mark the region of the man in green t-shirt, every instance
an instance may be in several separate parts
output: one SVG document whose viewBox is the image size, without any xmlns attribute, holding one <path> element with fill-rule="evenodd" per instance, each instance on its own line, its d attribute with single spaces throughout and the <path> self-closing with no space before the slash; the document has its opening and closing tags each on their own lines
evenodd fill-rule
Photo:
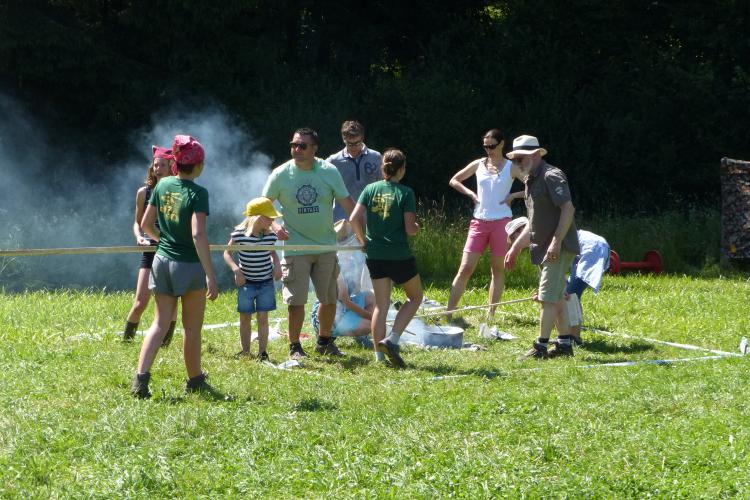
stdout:
<svg viewBox="0 0 750 500">
<path fill-rule="evenodd" d="M 285 229 L 290 233 L 286 245 L 336 245 L 336 239 L 332 217 L 334 199 L 350 216 L 354 204 L 340 174 L 335 166 L 315 156 L 318 149 L 318 134 L 310 128 L 300 128 L 294 132 L 290 145 L 292 159 L 274 169 L 266 183 L 261 195 L 281 203 Z M 282 263 L 283 298 L 288 306 L 290 353 L 291 359 L 299 359 L 307 355 L 298 341 L 304 320 L 304 307 L 307 300 L 309 281 L 312 280 L 320 306 L 319 313 L 320 331 L 315 351 L 321 354 L 342 355 L 331 339 L 331 332 L 336 309 L 338 267 L 336 251 L 285 251 Z"/>
</svg>

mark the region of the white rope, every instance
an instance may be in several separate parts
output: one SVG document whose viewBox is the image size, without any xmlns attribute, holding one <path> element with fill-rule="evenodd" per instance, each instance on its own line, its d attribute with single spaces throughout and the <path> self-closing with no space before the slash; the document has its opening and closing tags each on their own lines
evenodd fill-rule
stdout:
<svg viewBox="0 0 750 500">
<path fill-rule="evenodd" d="M 414 316 L 416 318 L 423 318 L 437 316 L 444 316 L 466 311 L 481 309 L 487 309 L 498 306 L 535 300 L 532 296 L 525 298 L 518 299 L 488 304 L 489 305 L 475 306 L 471 306 L 450 310 L 427 313 Z"/>
<path fill-rule="evenodd" d="M 635 336 L 623 333 L 607 331 L 589 327 L 583 327 L 583 329 L 608 336 L 617 336 L 632 340 L 639 340 L 652 343 L 664 345 L 681 349 L 707 352 L 725 357 L 729 356 L 734 357 L 740 357 L 744 355 L 737 353 L 729 352 L 713 349 L 687 344 L 676 343 L 672 342 L 649 338 L 645 337 Z"/>
<path fill-rule="evenodd" d="M 64 248 L 30 249 L 10 249 L 0 250 L 0 257 L 40 256 L 59 255 L 132 253 L 153 252 L 157 251 L 157 246 L 113 246 L 111 247 L 86 247 Z M 210 245 L 210 251 L 305 251 L 328 252 L 351 251 L 363 250 L 361 246 L 312 245 Z"/>
</svg>

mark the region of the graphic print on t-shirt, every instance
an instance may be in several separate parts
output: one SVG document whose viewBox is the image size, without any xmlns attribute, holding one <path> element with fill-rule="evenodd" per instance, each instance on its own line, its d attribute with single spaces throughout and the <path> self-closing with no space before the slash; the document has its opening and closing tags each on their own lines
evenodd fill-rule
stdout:
<svg viewBox="0 0 750 500">
<path fill-rule="evenodd" d="M 312 206 L 317 200 L 318 194 L 315 188 L 312 185 L 306 184 L 298 188 L 296 195 L 297 201 L 303 206 L 298 208 L 298 213 L 303 214 L 312 213 L 316 213 L 320 211 L 320 207 L 316 205 Z"/>
<path fill-rule="evenodd" d="M 394 197 L 392 193 L 379 193 L 374 195 L 372 202 L 372 212 L 380 215 L 383 220 L 387 219 L 394 201 Z"/>
<path fill-rule="evenodd" d="M 179 210 L 182 204 L 182 200 L 181 193 L 177 192 L 167 192 L 160 196 L 161 205 L 160 210 L 168 220 L 175 222 L 179 222 Z"/>
</svg>

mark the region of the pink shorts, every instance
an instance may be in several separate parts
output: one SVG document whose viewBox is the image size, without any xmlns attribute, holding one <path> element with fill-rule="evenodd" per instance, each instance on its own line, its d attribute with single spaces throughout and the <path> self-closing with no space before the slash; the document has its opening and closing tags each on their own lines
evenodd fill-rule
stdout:
<svg viewBox="0 0 750 500">
<path fill-rule="evenodd" d="M 472 253 L 483 253 L 489 244 L 491 250 L 491 256 L 498 257 L 504 256 L 507 250 L 507 235 L 505 231 L 505 226 L 512 218 L 504 218 L 502 219 L 488 221 L 477 219 L 472 219 L 470 223 L 469 230 L 465 246 L 462 251 Z"/>
</svg>

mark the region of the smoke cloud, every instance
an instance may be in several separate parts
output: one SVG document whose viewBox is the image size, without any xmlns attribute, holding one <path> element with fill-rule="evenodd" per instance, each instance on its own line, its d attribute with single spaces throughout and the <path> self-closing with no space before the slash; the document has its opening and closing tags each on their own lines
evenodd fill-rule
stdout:
<svg viewBox="0 0 750 500">
<path fill-rule="evenodd" d="M 242 220 L 246 202 L 260 194 L 271 167 L 272 159 L 256 149 L 256 144 L 247 130 L 214 107 L 207 111 L 163 110 L 154 114 L 150 125 L 142 129 L 123 134 L 123 147 L 132 151 L 132 158 L 117 165 L 107 165 L 93 156 L 77 150 L 74 143 L 62 150 L 48 147 L 47 133 L 23 107 L 7 96 L 0 94 L 0 113 L 4 118 L 0 125 L 0 249 L 136 245 L 132 230 L 136 190 L 143 185 L 151 155 L 151 144 L 169 146 L 175 134 L 190 134 L 199 140 L 206 149 L 206 167 L 197 182 L 208 189 L 210 195 L 209 238 L 211 243 L 226 244 L 231 228 Z M 134 287 L 141 254 L 124 254 L 0 258 L 0 287 L 11 290 L 61 287 L 127 289 Z M 211 257 L 223 283 L 232 281 L 226 278 L 226 267 L 219 253 L 214 252 Z M 111 177 L 99 175 L 103 168 L 112 173 Z"/>
</svg>

